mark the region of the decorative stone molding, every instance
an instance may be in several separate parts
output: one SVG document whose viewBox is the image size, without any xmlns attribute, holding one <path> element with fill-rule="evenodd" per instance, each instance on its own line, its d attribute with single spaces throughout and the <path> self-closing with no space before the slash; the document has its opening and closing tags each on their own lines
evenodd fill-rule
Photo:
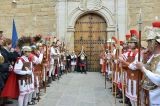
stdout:
<svg viewBox="0 0 160 106">
<path fill-rule="evenodd" d="M 90 13 L 94 13 L 99 15 L 103 17 L 107 24 L 107 28 L 110 29 L 114 29 L 115 28 L 114 23 L 114 18 L 112 17 L 113 15 L 109 9 L 103 6 L 102 7 L 100 10 L 97 11 L 93 10 L 95 11 L 91 10 L 83 11 L 78 7 L 73 10 L 69 15 L 68 22 L 69 22 L 68 25 L 67 29 L 69 29 L 66 31 L 72 31 L 70 30 L 71 28 L 73 32 L 74 30 L 73 31 L 76 22 L 78 18 L 84 15 L 85 14 Z"/>
<path fill-rule="evenodd" d="M 94 13 L 101 16 L 102 17 L 103 17 L 106 22 L 107 26 L 106 30 L 107 32 L 108 38 L 112 38 L 110 37 L 113 36 L 115 33 L 115 29 L 114 20 L 113 16 L 114 16 L 109 9 L 103 6 L 98 10 L 93 10 L 89 9 L 85 10 L 82 10 L 81 7 L 78 7 L 73 10 L 68 16 L 68 20 L 67 31 L 67 36 L 65 37 L 65 41 L 67 41 L 67 45 L 70 45 L 70 50 L 74 50 L 74 38 L 75 24 L 78 19 L 82 16 L 89 13 Z"/>
<path fill-rule="evenodd" d="M 106 31 L 109 32 L 115 32 L 115 27 L 107 27 Z"/>
<path fill-rule="evenodd" d="M 102 8 L 102 1 L 100 0 L 80 0 L 80 3 L 79 8 L 82 10 L 98 10 Z"/>
<path fill-rule="evenodd" d="M 67 32 L 74 32 L 75 31 L 74 27 L 68 27 L 67 30 Z"/>
</svg>

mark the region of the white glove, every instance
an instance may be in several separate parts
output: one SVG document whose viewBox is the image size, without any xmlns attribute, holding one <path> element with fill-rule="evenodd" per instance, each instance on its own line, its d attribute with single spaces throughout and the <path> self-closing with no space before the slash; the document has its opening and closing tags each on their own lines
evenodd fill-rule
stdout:
<svg viewBox="0 0 160 106">
<path fill-rule="evenodd" d="M 114 60 L 115 64 L 117 64 L 119 62 L 116 60 Z"/>
<path fill-rule="evenodd" d="M 27 74 L 31 75 L 32 73 L 32 71 L 31 70 L 27 70 L 26 73 Z"/>
<path fill-rule="evenodd" d="M 135 64 L 133 63 L 131 63 L 131 65 L 130 63 L 128 67 L 132 70 L 136 70 L 137 68 Z"/>
</svg>

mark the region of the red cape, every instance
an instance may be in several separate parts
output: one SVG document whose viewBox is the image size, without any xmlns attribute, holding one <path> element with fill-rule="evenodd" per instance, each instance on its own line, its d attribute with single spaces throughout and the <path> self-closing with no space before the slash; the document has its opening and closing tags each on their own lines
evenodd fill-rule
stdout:
<svg viewBox="0 0 160 106">
<path fill-rule="evenodd" d="M 17 99 L 19 95 L 19 89 L 17 75 L 13 72 L 15 71 L 10 71 L 9 76 L 3 89 L 1 95 L 1 97 L 5 97 L 15 99 Z"/>
</svg>

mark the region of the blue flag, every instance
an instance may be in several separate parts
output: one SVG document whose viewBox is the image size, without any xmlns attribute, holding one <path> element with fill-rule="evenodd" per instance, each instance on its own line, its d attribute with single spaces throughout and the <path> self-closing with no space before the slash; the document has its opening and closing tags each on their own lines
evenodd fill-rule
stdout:
<svg viewBox="0 0 160 106">
<path fill-rule="evenodd" d="M 18 39 L 18 37 L 17 33 L 14 19 L 13 18 L 13 22 L 12 33 L 12 48 L 16 48 L 17 43 Z"/>
</svg>

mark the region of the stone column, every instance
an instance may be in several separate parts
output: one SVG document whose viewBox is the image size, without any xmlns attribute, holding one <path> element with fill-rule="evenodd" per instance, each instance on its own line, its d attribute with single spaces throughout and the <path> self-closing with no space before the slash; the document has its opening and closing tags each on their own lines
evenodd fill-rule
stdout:
<svg viewBox="0 0 160 106">
<path fill-rule="evenodd" d="M 107 33 L 108 39 L 112 37 L 113 36 L 115 36 L 115 27 L 109 27 L 105 30 L 107 30 Z"/>
<path fill-rule="evenodd" d="M 65 36 L 66 30 L 65 32 L 66 25 L 66 21 L 65 16 L 66 12 L 65 14 L 66 10 L 65 12 L 66 8 L 66 6 L 65 1 L 59 0 L 58 0 L 57 4 L 56 8 L 57 7 L 56 11 L 57 13 L 57 37 L 61 39 L 63 39 Z"/>
<path fill-rule="evenodd" d="M 73 51 L 74 49 L 74 28 L 68 28 L 67 31 L 67 33 L 65 37 L 66 47 L 69 51 Z"/>
</svg>

